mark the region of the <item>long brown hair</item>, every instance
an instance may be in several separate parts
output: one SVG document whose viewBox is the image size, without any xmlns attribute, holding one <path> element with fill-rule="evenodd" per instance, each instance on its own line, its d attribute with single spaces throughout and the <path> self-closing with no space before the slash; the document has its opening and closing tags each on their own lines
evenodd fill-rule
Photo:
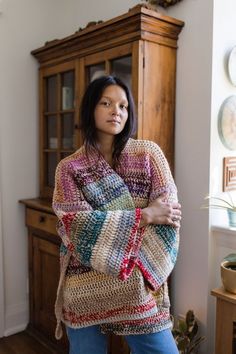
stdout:
<svg viewBox="0 0 236 354">
<path fill-rule="evenodd" d="M 90 83 L 86 90 L 82 99 L 80 110 L 80 127 L 82 134 L 86 150 L 88 152 L 90 148 L 94 148 L 98 150 L 96 142 L 96 129 L 94 115 L 95 108 L 101 98 L 104 91 L 108 86 L 113 85 L 117 85 L 121 87 L 125 92 L 127 97 L 128 103 L 128 118 L 124 128 L 119 134 L 115 136 L 114 145 L 113 156 L 113 161 L 115 165 L 118 163 L 120 155 L 128 140 L 135 132 L 136 125 L 136 121 L 134 104 L 133 97 L 129 88 L 123 81 L 116 77 L 112 76 L 103 76 L 97 79 L 96 79 Z"/>
</svg>

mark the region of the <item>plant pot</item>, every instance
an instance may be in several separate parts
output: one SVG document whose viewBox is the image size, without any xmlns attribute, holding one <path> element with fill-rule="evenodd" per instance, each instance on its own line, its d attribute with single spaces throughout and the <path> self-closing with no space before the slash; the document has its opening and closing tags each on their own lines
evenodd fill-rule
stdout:
<svg viewBox="0 0 236 354">
<path fill-rule="evenodd" d="M 224 260 L 221 264 L 221 279 L 225 290 L 230 292 L 236 294 L 236 260 L 235 262 L 231 261 L 228 261 Z"/>
<path fill-rule="evenodd" d="M 235 210 L 227 209 L 228 214 L 229 226 L 232 227 L 236 228 L 236 212 Z"/>
<path fill-rule="evenodd" d="M 170 6 L 174 5 L 182 0 L 146 0 L 147 2 L 153 6 L 155 6 L 157 9 L 157 6 L 160 6 L 166 8 Z"/>
</svg>

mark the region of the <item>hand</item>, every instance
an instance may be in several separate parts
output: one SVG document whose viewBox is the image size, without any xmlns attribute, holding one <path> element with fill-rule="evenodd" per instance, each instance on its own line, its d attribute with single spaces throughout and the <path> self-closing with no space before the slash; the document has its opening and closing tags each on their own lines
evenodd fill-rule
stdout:
<svg viewBox="0 0 236 354">
<path fill-rule="evenodd" d="M 149 203 L 148 207 L 142 209 L 142 215 L 140 225 L 140 227 L 142 227 L 149 224 L 170 225 L 177 228 L 180 227 L 181 215 L 181 206 L 180 204 L 175 202 L 171 203 L 166 201 L 167 195 L 167 193 L 164 193 L 156 199 L 150 203 Z"/>
</svg>

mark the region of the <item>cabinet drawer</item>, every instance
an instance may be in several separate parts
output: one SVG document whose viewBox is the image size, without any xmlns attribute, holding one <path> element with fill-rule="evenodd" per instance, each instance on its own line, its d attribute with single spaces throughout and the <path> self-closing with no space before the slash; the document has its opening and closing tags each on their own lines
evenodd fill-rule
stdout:
<svg viewBox="0 0 236 354">
<path fill-rule="evenodd" d="M 57 217 L 51 214 L 39 211 L 33 209 L 27 208 L 26 211 L 26 225 L 29 226 L 45 231 L 49 233 L 57 235 L 56 229 Z"/>
</svg>

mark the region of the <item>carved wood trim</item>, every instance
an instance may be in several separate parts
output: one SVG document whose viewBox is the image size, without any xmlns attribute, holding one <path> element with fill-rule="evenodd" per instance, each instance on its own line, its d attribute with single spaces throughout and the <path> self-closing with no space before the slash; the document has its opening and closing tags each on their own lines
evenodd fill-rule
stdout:
<svg viewBox="0 0 236 354">
<path fill-rule="evenodd" d="M 223 191 L 225 192 L 229 191 L 236 190 L 236 156 L 232 157 L 225 157 L 223 160 Z"/>
<path fill-rule="evenodd" d="M 155 42 L 164 45 L 176 48 L 178 35 L 183 27 L 184 23 L 178 20 L 147 9 L 143 7 L 135 7 L 127 13 L 107 21 L 87 27 L 83 30 L 77 31 L 72 35 L 60 40 L 53 40 L 42 47 L 30 52 L 37 58 L 40 63 L 44 65 L 57 63 L 58 57 L 61 60 L 66 58 L 79 57 L 94 53 L 111 47 L 141 39 Z"/>
</svg>

